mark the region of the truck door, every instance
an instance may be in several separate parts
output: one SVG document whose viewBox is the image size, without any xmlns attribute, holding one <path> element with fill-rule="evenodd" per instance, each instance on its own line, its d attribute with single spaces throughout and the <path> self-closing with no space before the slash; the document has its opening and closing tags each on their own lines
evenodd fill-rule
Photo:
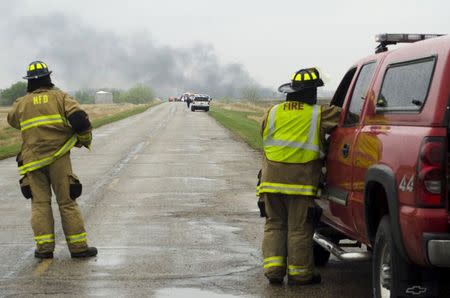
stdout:
<svg viewBox="0 0 450 298">
<path fill-rule="evenodd" d="M 354 187 L 353 175 L 354 151 L 355 141 L 361 128 L 365 99 L 376 66 L 376 62 L 370 62 L 357 68 L 351 69 L 344 78 L 339 87 L 333 100 L 335 103 L 344 102 L 343 109 L 343 115 L 341 115 L 341 121 L 337 128 L 332 132 L 329 142 L 329 149 L 326 161 L 326 186 L 321 204 L 325 205 L 324 211 L 325 221 L 330 220 L 334 226 L 338 226 L 344 232 L 351 234 L 355 234 L 354 220 L 352 214 L 352 194 Z"/>
</svg>

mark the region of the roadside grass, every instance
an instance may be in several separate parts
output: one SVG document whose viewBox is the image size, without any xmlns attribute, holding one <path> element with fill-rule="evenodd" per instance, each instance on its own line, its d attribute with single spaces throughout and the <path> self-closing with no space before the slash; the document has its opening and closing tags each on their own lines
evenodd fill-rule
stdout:
<svg viewBox="0 0 450 298">
<path fill-rule="evenodd" d="M 97 128 L 104 125 L 124 119 L 143 112 L 150 108 L 159 103 L 153 103 L 155 104 L 151 104 L 137 107 L 130 110 L 123 111 L 118 113 L 93 120 L 92 123 L 93 128 Z"/>
<path fill-rule="evenodd" d="M 220 103 L 212 105 L 209 113 L 214 119 L 246 142 L 251 148 L 261 151 L 262 149 L 262 139 L 260 133 L 262 123 L 266 108 L 262 109 L 258 107 L 254 107 L 253 110 L 251 105 L 239 103 L 240 104 L 226 104 Z"/>
<path fill-rule="evenodd" d="M 218 122 L 233 133 L 242 139 L 252 147 L 257 150 L 262 151 L 261 127 L 265 116 L 270 107 L 285 100 L 268 100 L 252 102 L 248 101 L 240 101 L 222 100 L 213 102 L 210 108 L 210 115 Z M 318 101 L 319 104 L 329 104 L 330 99 L 324 98 Z"/>
<path fill-rule="evenodd" d="M 4 159 L 9 157 L 16 156 L 17 154 L 20 150 L 21 144 L 19 143 L 13 143 L 15 144 L 0 147 L 0 159 Z"/>
<path fill-rule="evenodd" d="M 3 159 L 14 156 L 20 151 L 21 143 L 20 131 L 10 127 L 4 127 L 0 129 L 0 160 Z M 113 122 L 118 121 L 137 114 L 141 113 L 154 106 L 160 103 L 160 101 L 156 101 L 150 104 L 140 105 L 123 111 L 117 112 L 111 115 L 103 115 L 91 121 L 92 125 L 94 129 Z"/>
</svg>

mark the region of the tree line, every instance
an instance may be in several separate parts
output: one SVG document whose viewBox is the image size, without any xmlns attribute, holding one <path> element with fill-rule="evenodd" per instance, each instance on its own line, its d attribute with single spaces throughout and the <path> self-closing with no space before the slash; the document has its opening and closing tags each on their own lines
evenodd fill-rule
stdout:
<svg viewBox="0 0 450 298">
<path fill-rule="evenodd" d="M 76 99 L 83 104 L 90 104 L 95 103 L 95 93 L 99 90 L 107 91 L 112 93 L 114 103 L 126 103 L 141 104 L 150 102 L 155 99 L 155 94 L 151 87 L 144 84 L 137 84 L 126 90 L 109 88 L 99 89 L 80 89 L 71 94 Z M 18 82 L 13 84 L 9 87 L 0 91 L 0 106 L 11 106 L 17 98 L 24 96 L 27 92 L 27 82 Z"/>
</svg>

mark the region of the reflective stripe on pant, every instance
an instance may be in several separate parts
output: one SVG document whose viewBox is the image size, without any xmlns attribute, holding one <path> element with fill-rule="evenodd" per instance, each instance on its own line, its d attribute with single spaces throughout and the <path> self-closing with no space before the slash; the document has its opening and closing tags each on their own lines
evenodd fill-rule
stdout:
<svg viewBox="0 0 450 298">
<path fill-rule="evenodd" d="M 87 241 L 86 234 L 85 232 L 83 233 L 76 234 L 74 235 L 70 235 L 66 237 L 66 239 L 69 244 L 80 243 L 86 243 Z"/>
<path fill-rule="evenodd" d="M 285 268 L 286 267 L 285 258 L 282 256 L 272 256 L 274 257 L 269 257 L 264 259 L 263 261 L 263 265 L 264 269 L 270 268 L 273 267 L 281 267 Z"/>
<path fill-rule="evenodd" d="M 48 234 L 44 235 L 39 235 L 34 237 L 35 241 L 37 245 L 42 245 L 48 243 L 52 244 L 53 243 L 55 242 L 55 235 L 53 234 Z"/>
<path fill-rule="evenodd" d="M 51 164 L 40 169 L 27 173 L 30 184 L 32 195 L 32 214 L 31 222 L 35 237 L 38 252 L 49 252 L 54 250 L 55 245 L 54 238 L 50 242 L 48 237 L 43 240 L 38 238 L 54 234 L 54 222 L 51 205 L 51 188 L 53 188 L 59 208 L 63 228 L 66 238 L 72 237 L 68 244 L 69 248 L 71 252 L 80 252 L 86 250 L 87 246 L 84 223 L 77 203 L 70 198 L 70 192 L 69 177 L 72 173 L 70 155 L 66 154 Z"/>
<path fill-rule="evenodd" d="M 306 222 L 308 208 L 314 206 L 313 198 L 309 196 L 298 196 L 279 194 L 272 194 L 264 193 L 262 195 L 265 201 L 267 215 L 262 248 L 264 258 L 267 259 L 273 256 L 282 256 L 283 260 L 287 258 L 289 278 L 302 281 L 310 279 L 314 270 L 313 249 L 313 229 L 312 225 Z M 286 265 L 283 266 L 265 267 L 265 275 L 269 278 L 281 278 L 285 276 L 286 272 Z"/>
<path fill-rule="evenodd" d="M 294 279 L 306 280 L 310 279 L 313 275 L 313 270 L 310 269 L 305 266 L 299 266 L 289 265 L 288 268 L 288 272 L 289 278 Z"/>
</svg>

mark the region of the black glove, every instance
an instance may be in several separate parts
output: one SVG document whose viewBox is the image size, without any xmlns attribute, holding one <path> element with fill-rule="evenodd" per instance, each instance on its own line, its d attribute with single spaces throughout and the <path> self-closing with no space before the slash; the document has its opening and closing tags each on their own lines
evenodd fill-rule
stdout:
<svg viewBox="0 0 450 298">
<path fill-rule="evenodd" d="M 307 213 L 307 218 L 306 222 L 312 224 L 315 229 L 318 225 L 319 225 L 321 217 L 323 211 L 322 208 L 316 205 L 317 206 L 311 207 L 309 207 Z"/>
<path fill-rule="evenodd" d="M 265 208 L 265 203 L 264 199 L 260 196 L 258 199 L 257 204 L 260 211 L 260 217 L 267 217 L 266 211 Z"/>
<path fill-rule="evenodd" d="M 30 199 L 32 198 L 32 194 L 30 184 L 27 175 L 24 175 L 19 181 L 20 186 L 21 190 L 21 191 L 23 195 L 26 199 Z"/>
<path fill-rule="evenodd" d="M 265 208 L 265 204 L 264 200 L 260 195 L 258 198 L 257 205 L 260 211 L 260 217 L 267 217 L 266 215 Z M 258 180 L 257 185 L 257 188 L 260 184 L 261 183 L 262 169 L 260 169 L 257 176 Z"/>
<path fill-rule="evenodd" d="M 82 185 L 79 180 L 77 176 L 73 174 L 70 174 L 69 177 L 69 188 L 70 196 L 72 200 L 76 200 L 77 198 L 81 196 L 82 192 Z"/>
</svg>

